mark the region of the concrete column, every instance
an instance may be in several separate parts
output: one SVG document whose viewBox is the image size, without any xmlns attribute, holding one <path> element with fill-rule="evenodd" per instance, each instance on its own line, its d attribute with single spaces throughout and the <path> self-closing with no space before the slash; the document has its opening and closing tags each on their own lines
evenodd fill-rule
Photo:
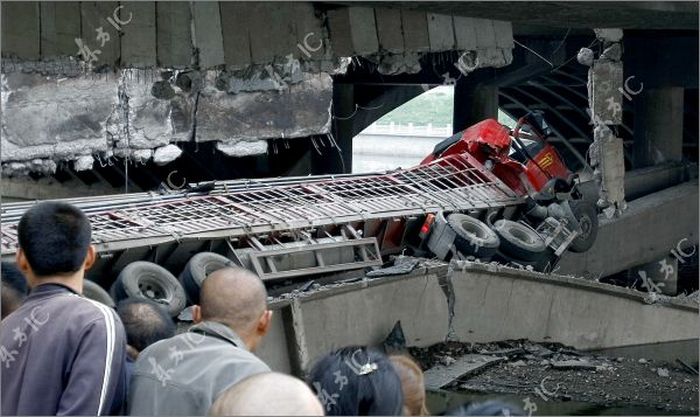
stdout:
<svg viewBox="0 0 700 417">
<path fill-rule="evenodd" d="M 494 85 L 476 85 L 472 82 L 468 81 L 468 77 L 461 77 L 456 83 L 454 89 L 453 128 L 453 132 L 456 133 L 468 127 L 485 119 L 498 117 L 498 87 Z"/>
<path fill-rule="evenodd" d="M 341 151 L 339 156 L 338 149 L 330 146 L 327 139 L 323 139 L 326 146 L 320 146 L 318 151 L 311 149 L 312 161 L 312 172 L 315 174 L 324 174 L 347 173 L 351 172 L 352 168 L 352 142 L 354 134 L 353 124 L 356 113 L 354 88 L 354 84 L 333 84 L 333 118 L 331 130 L 334 138 Z"/>
<path fill-rule="evenodd" d="M 644 90 L 642 94 L 635 97 L 634 150 L 635 168 L 650 166 L 670 161 L 678 161 L 682 160 L 684 100 L 684 89 L 680 87 L 664 87 Z"/>
</svg>

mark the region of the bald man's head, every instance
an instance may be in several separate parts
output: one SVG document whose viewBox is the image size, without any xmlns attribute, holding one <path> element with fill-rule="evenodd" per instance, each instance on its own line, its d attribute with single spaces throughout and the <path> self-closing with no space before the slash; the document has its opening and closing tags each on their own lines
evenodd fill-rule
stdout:
<svg viewBox="0 0 700 417">
<path fill-rule="evenodd" d="M 299 415 L 320 416 L 324 415 L 323 407 L 316 396 L 308 386 L 300 380 L 285 374 L 269 372 L 257 374 L 249 377 L 236 384 L 222 392 L 209 410 L 209 416 L 235 416 L 258 415 L 262 416 Z"/>
<path fill-rule="evenodd" d="M 247 270 L 240 268 L 225 268 L 216 271 L 209 275 L 203 282 L 200 293 L 201 320 L 217 321 L 226 324 L 234 330 L 239 336 L 244 337 L 255 331 L 260 319 L 267 312 L 267 293 L 262 281 L 258 276 Z"/>
</svg>

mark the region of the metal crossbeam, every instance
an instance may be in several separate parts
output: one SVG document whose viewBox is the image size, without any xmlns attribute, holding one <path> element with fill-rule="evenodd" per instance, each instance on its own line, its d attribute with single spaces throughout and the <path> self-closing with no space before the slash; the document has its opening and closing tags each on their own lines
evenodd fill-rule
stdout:
<svg viewBox="0 0 700 417">
<path fill-rule="evenodd" d="M 99 198 L 65 199 L 86 211 L 93 227 L 93 239 L 99 252 L 170 242 L 177 240 L 210 237 L 238 237 L 253 234 L 300 229 L 355 221 L 432 213 L 442 210 L 453 211 L 507 206 L 520 203 L 520 198 L 504 184 L 467 153 L 439 159 L 429 164 L 382 174 L 307 177 L 250 181 L 220 182 L 208 194 L 162 196 L 144 193 Z M 10 204 L 2 207 L 2 238 L 0 248 L 3 254 L 15 253 L 17 245 L 16 227 L 22 213 L 32 205 L 25 203 Z"/>
</svg>

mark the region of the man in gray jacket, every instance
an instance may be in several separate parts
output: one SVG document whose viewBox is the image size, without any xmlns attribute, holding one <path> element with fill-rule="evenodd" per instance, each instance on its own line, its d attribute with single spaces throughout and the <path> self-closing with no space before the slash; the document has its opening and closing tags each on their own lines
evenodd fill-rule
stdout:
<svg viewBox="0 0 700 417">
<path fill-rule="evenodd" d="M 16 264 L 28 281 L 31 292 L 19 308 L 5 318 L 0 326 L 1 392 L 1 415 L 111 415 L 121 413 L 126 394 L 125 354 L 126 344 L 123 326 L 114 311 L 101 304 L 81 296 L 85 271 L 95 262 L 95 249 L 91 245 L 91 230 L 89 221 L 79 209 L 64 203 L 49 202 L 36 205 L 23 215 L 18 226 L 19 249 L 16 256 Z"/>
<path fill-rule="evenodd" d="M 196 324 L 187 331 L 174 337 L 157 342 L 141 352 L 135 365 L 129 391 L 128 406 L 130 415 L 194 415 L 204 416 L 218 395 L 225 389 L 250 375 L 270 371 L 269 367 L 252 353 L 268 330 L 272 312 L 267 309 L 267 293 L 259 277 L 247 270 L 236 268 L 226 268 L 214 272 L 204 280 L 200 293 L 200 306 L 194 306 L 193 317 Z"/>
</svg>

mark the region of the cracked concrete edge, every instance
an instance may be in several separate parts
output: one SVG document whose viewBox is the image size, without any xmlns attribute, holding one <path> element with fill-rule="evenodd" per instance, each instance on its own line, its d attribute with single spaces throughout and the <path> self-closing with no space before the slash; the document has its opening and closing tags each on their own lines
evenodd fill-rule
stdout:
<svg viewBox="0 0 700 417">
<path fill-rule="evenodd" d="M 200 91 L 214 86 L 198 86 L 197 76 L 191 84 L 198 90 L 187 92 L 176 84 L 176 77 L 181 74 L 192 74 L 192 71 L 144 70 L 129 69 L 110 75 L 87 74 L 70 62 L 74 71 L 68 76 L 57 75 L 51 66 L 48 71 L 54 71 L 54 75 L 41 76 L 37 73 L 27 72 L 2 75 L 2 101 L 4 109 L 13 108 L 12 99 L 17 99 L 20 107 L 28 102 L 26 93 L 38 83 L 49 81 L 45 89 L 61 90 L 61 86 L 80 84 L 75 97 L 67 96 L 74 101 L 73 105 L 81 105 L 86 93 L 91 94 L 92 87 L 99 87 L 99 94 L 113 96 L 100 98 L 107 105 L 111 103 L 112 109 L 97 122 L 101 125 L 93 136 L 55 143 L 26 144 L 24 140 L 13 140 L 7 116 L 2 119 L 3 139 L 2 160 L 6 175 L 23 174 L 36 170 L 46 173 L 55 172 L 55 161 L 81 160 L 80 167 L 85 167 L 87 157 L 109 158 L 113 156 L 150 159 L 154 151 L 173 143 L 200 139 L 195 136 Z M 298 82 L 286 86 L 288 92 L 301 93 L 299 88 L 310 83 L 319 88 L 328 90 L 324 112 L 326 116 L 312 126 L 303 126 L 297 129 L 271 130 L 262 135 L 252 134 L 248 136 L 209 138 L 204 140 L 221 142 L 221 147 L 229 156 L 240 156 L 260 154 L 266 152 L 266 139 L 282 137 L 288 139 L 329 133 L 331 121 L 331 82 L 329 74 L 316 74 L 300 73 Z M 171 101 L 151 97 L 154 84 L 169 82 Z M 173 103 L 179 99 L 180 127 L 173 119 Z M 25 108 L 26 118 L 37 109 Z M 158 115 L 162 115 L 165 122 L 160 124 Z M 25 77 L 35 78 L 30 82 L 26 82 Z M 244 96 L 252 93 L 240 93 L 236 96 Z M 154 121 L 152 126 L 148 124 L 148 118 Z M 265 94 L 259 91 L 253 94 Z M 145 114 L 143 108 L 149 109 Z"/>
</svg>

